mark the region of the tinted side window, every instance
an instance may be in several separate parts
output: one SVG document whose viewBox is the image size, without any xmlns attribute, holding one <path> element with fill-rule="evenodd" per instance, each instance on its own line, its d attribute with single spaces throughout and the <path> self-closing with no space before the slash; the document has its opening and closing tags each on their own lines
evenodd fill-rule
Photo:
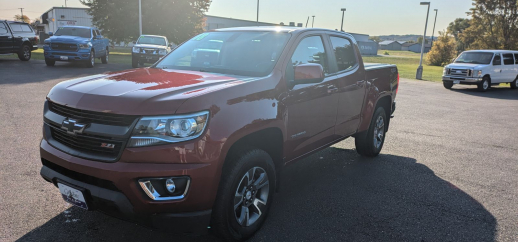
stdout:
<svg viewBox="0 0 518 242">
<path fill-rule="evenodd" d="M 503 54 L 503 57 L 504 65 L 514 65 L 514 61 L 513 54 Z"/>
<path fill-rule="evenodd" d="M 330 37 L 333 49 L 335 54 L 336 60 L 338 67 L 338 71 L 341 71 L 350 69 L 354 67 L 357 63 L 356 57 L 352 43 L 348 40 L 344 38 L 336 37 Z"/>
<path fill-rule="evenodd" d="M 322 39 L 320 36 L 311 36 L 303 39 L 298 45 L 291 59 L 291 65 L 294 67 L 298 65 L 312 63 L 318 64 L 322 65 L 325 73 L 329 73 L 328 70 L 327 55 L 325 51 Z"/>
<path fill-rule="evenodd" d="M 501 65 L 501 56 L 500 54 L 496 54 L 493 60 L 493 65 Z"/>
<path fill-rule="evenodd" d="M 0 34 L 4 34 L 9 33 L 9 30 L 8 32 L 7 27 L 4 23 L 0 23 Z"/>
<path fill-rule="evenodd" d="M 20 25 L 23 32 L 32 32 L 32 30 L 28 24 L 22 24 Z"/>
<path fill-rule="evenodd" d="M 11 25 L 10 23 L 11 30 L 14 32 L 22 32 L 21 24 L 16 23 L 12 23 Z"/>
<path fill-rule="evenodd" d="M 96 35 L 101 35 L 99 31 L 97 30 L 95 30 Z"/>
<path fill-rule="evenodd" d="M 92 31 L 94 39 L 96 37 L 97 35 L 96 31 Z"/>
<path fill-rule="evenodd" d="M 518 64 L 518 54 L 514 54 L 515 62 L 515 64 Z"/>
</svg>

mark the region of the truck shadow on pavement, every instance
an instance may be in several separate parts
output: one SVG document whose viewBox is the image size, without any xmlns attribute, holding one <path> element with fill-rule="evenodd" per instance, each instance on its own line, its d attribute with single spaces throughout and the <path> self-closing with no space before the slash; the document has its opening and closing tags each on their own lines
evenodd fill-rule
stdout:
<svg viewBox="0 0 518 242">
<path fill-rule="evenodd" d="M 317 153 L 284 169 L 280 193 L 277 193 L 268 218 L 262 229 L 250 241 L 495 241 L 496 223 L 495 219 L 481 204 L 454 185 L 438 177 L 426 166 L 418 163 L 413 158 L 382 154 L 378 157 L 369 159 L 361 157 L 354 150 L 338 148 L 334 146 Z M 161 231 L 155 231 L 134 224 L 109 217 L 97 212 L 87 212 L 74 208 L 70 208 L 22 237 L 18 241 L 212 241 L 217 240 L 211 235 L 176 235 Z"/>
<path fill-rule="evenodd" d="M 471 87 L 463 88 L 455 88 L 455 87 L 449 90 L 468 95 L 490 98 L 508 100 L 518 100 L 518 89 L 512 89 L 509 87 L 493 87 L 488 90 L 485 92 L 481 92 L 476 88 L 469 88 Z"/>
</svg>

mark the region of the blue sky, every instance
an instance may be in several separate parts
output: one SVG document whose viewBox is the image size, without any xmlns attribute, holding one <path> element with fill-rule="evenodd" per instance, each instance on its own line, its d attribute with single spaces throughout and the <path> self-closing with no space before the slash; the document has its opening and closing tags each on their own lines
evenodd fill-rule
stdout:
<svg viewBox="0 0 518 242">
<path fill-rule="evenodd" d="M 420 0 L 365 0 L 361 1 L 353 0 L 260 0 L 260 7 L 259 20 L 263 22 L 279 23 L 283 22 L 287 24 L 293 22 L 305 24 L 308 16 L 315 15 L 315 27 L 334 29 L 340 29 L 341 13 L 340 9 L 343 7 L 347 8 L 344 20 L 344 30 L 348 32 L 361 33 L 372 35 L 405 34 L 423 34 L 427 7 L 419 5 Z M 456 18 L 467 17 L 466 13 L 471 6 L 472 0 L 433 0 L 431 4 L 429 26 L 427 35 L 431 35 L 435 13 L 433 9 L 439 9 L 437 20 L 436 32 L 443 30 Z M 17 8 L 24 7 L 24 14 L 32 18 L 38 17 L 45 11 L 54 6 L 61 6 L 65 4 L 65 0 L 0 0 L 0 19 L 10 19 L 21 11 Z M 257 0 L 213 0 L 208 14 L 213 15 L 240 19 L 255 20 Z M 68 7 L 85 7 L 77 0 L 67 0 Z M 143 4 L 147 1 L 155 0 L 142 0 Z M 311 26 L 311 17 L 309 24 Z"/>
</svg>

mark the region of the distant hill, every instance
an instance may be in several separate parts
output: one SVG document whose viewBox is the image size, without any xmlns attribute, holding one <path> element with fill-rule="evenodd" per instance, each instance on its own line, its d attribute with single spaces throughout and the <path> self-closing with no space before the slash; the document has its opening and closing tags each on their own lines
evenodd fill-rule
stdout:
<svg viewBox="0 0 518 242">
<path fill-rule="evenodd" d="M 400 41 L 412 41 L 416 42 L 418 38 L 422 36 L 423 35 L 384 35 L 380 36 L 377 36 L 383 41 L 387 40 Z M 428 35 L 426 39 L 431 39 L 430 35 L 429 37 Z"/>
</svg>

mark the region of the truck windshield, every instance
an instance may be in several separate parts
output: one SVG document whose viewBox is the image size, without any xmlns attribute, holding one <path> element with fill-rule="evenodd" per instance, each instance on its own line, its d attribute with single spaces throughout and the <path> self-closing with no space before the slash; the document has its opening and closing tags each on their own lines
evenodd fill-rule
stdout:
<svg viewBox="0 0 518 242">
<path fill-rule="evenodd" d="M 493 57 L 494 53 L 486 52 L 464 52 L 456 59 L 454 63 L 462 63 L 481 64 L 490 64 Z"/>
<path fill-rule="evenodd" d="M 166 46 L 166 42 L 165 38 L 161 37 L 142 36 L 141 36 L 138 40 L 137 44 L 143 44 Z"/>
<path fill-rule="evenodd" d="M 63 27 L 61 28 L 59 28 L 54 35 L 57 36 L 75 36 L 85 38 L 91 38 L 91 30 L 89 29 L 83 28 Z"/>
<path fill-rule="evenodd" d="M 275 65 L 291 34 L 286 33 L 272 32 L 211 32 L 201 34 L 193 38 L 180 46 L 156 64 L 155 68 L 188 70 L 250 76 L 263 76 L 269 74 Z"/>
</svg>

